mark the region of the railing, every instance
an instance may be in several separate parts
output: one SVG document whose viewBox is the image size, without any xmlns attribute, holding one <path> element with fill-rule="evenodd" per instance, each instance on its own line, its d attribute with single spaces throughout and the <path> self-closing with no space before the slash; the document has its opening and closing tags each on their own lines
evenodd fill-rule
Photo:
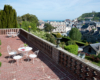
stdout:
<svg viewBox="0 0 100 80">
<path fill-rule="evenodd" d="M 22 29 L 20 29 L 20 35 L 30 42 L 35 46 L 41 51 L 48 56 L 56 63 L 62 67 L 67 71 L 71 73 L 73 75 L 79 80 L 100 80 L 100 67 L 96 66 L 84 59 L 82 59 L 71 53 L 67 52 L 68 51 L 61 49 L 63 48 L 56 48 L 54 44 L 51 43 L 36 36 L 30 33 L 29 33 L 26 31 Z"/>
<path fill-rule="evenodd" d="M 19 28 L 8 28 L 6 29 L 0 29 L 0 35 L 6 35 L 8 31 L 9 32 L 18 32 L 19 30 Z"/>
</svg>

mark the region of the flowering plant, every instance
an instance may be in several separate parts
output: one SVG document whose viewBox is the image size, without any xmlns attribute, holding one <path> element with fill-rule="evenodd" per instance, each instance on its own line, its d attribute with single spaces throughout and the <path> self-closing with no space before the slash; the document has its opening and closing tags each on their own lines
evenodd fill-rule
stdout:
<svg viewBox="0 0 100 80">
<path fill-rule="evenodd" d="M 30 28 L 31 28 L 31 26 L 27 26 Z"/>
</svg>

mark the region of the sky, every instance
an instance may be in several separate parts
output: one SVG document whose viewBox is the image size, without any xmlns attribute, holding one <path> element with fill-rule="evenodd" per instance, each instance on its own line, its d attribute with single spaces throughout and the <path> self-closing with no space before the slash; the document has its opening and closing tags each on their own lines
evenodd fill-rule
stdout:
<svg viewBox="0 0 100 80">
<path fill-rule="evenodd" d="M 5 4 L 6 5 L 10 5 L 16 10 L 17 14 L 17 16 L 21 16 L 28 13 L 31 14 L 36 15 L 39 20 L 61 20 L 70 19 L 72 20 L 79 17 L 80 16 L 84 13 L 88 13 L 93 11 L 98 12 L 100 12 L 100 0 L 0 0 L 0 9 L 3 10 Z"/>
</svg>

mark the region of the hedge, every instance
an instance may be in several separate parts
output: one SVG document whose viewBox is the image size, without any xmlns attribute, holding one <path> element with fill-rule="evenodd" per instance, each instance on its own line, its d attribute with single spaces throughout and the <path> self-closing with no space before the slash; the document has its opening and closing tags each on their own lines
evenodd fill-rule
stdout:
<svg viewBox="0 0 100 80">
<path fill-rule="evenodd" d="M 71 53 L 75 54 L 76 56 L 78 52 L 78 46 L 76 45 L 69 45 L 67 46 L 66 46 L 63 48 Z"/>
</svg>

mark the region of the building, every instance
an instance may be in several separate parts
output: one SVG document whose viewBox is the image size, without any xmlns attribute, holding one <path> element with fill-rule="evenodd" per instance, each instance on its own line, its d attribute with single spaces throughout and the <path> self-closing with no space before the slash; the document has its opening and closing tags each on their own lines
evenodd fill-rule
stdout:
<svg viewBox="0 0 100 80">
<path fill-rule="evenodd" d="M 83 48 L 83 52 L 90 54 L 95 54 L 96 55 L 100 54 L 100 43 L 94 43 L 96 44 L 91 44 Z"/>
<path fill-rule="evenodd" d="M 64 22 L 48 22 L 54 27 L 56 28 L 51 32 L 64 32 L 62 33 L 66 32 L 66 23 Z"/>
<path fill-rule="evenodd" d="M 41 20 L 37 21 L 39 22 L 39 24 L 38 28 L 40 29 L 44 29 L 44 26 L 45 22 Z"/>
</svg>

